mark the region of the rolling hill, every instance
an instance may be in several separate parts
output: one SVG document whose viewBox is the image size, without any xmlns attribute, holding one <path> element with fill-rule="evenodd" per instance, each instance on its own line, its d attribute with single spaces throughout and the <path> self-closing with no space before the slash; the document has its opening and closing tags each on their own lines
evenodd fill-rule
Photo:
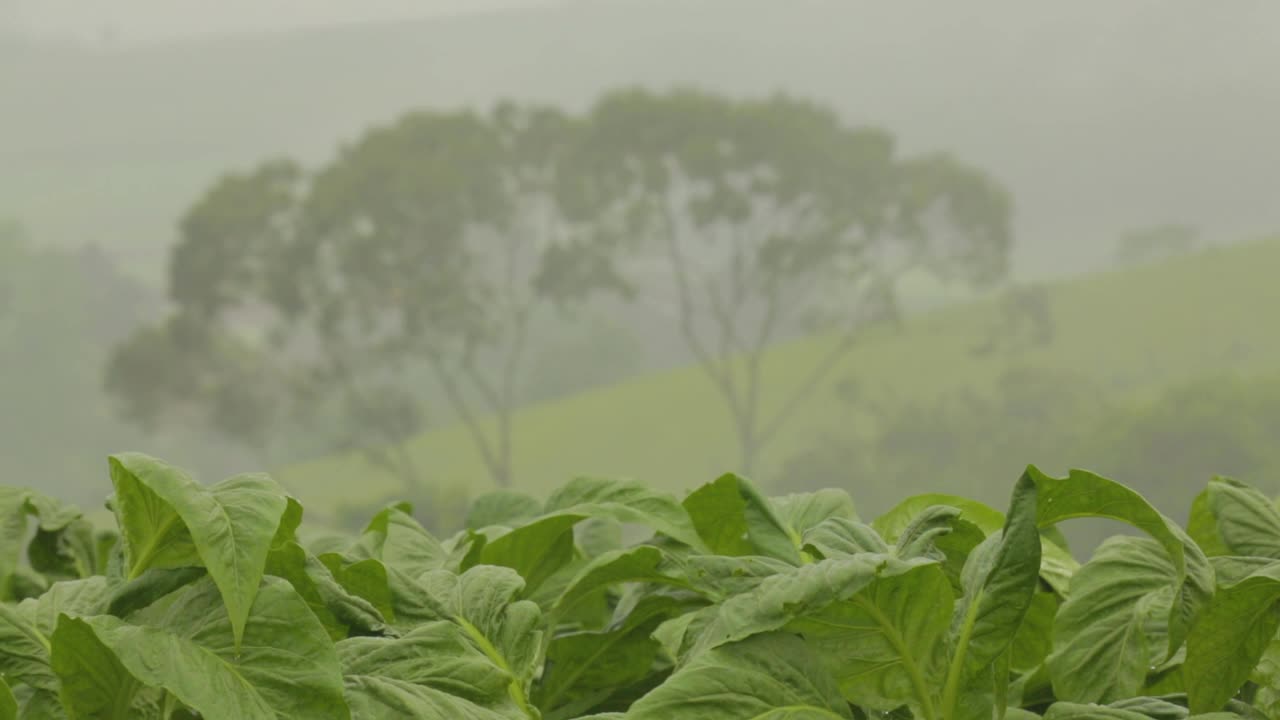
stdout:
<svg viewBox="0 0 1280 720">
<path fill-rule="evenodd" d="M 1155 397 L 1168 383 L 1208 372 L 1232 370 L 1248 373 L 1280 366 L 1280 335 L 1274 329 L 1274 311 L 1280 307 L 1280 284 L 1273 279 L 1280 264 L 1280 238 L 1215 249 L 1140 268 L 1082 276 L 1053 285 L 1050 292 L 1057 329 L 1053 344 L 1032 351 L 1020 360 L 1043 367 L 1081 372 L 1134 402 Z M 516 419 L 515 456 L 520 490 L 540 495 L 574 475 L 630 476 L 672 491 L 682 491 L 733 468 L 735 448 L 725 412 L 697 367 L 683 367 L 520 410 Z M 969 352 L 991 316 L 993 301 L 987 300 L 915 315 L 901 331 L 879 330 L 867 337 L 832 382 L 851 376 L 876 385 L 905 401 L 929 398 L 965 386 L 982 388 L 991 384 L 1002 366 Z M 324 458 L 276 470 L 275 475 L 303 499 L 309 512 L 324 516 L 342 504 L 372 502 L 396 490 L 394 483 L 355 455 Z M 480 493 L 490 487 L 464 427 L 454 425 L 428 432 L 414 442 L 410 451 L 438 482 Z M 789 456 L 807 447 L 814 435 L 840 422 L 840 406 L 829 392 L 820 392 L 803 414 L 764 452 L 761 479 L 768 479 Z M 830 339 L 816 338 L 778 346 L 767 357 L 765 406 L 777 406 L 780 388 L 789 388 L 820 355 Z M 1011 472 L 1035 458 L 1010 458 Z M 858 478 L 850 477 L 849 488 L 858 497 Z M 955 487 L 950 491 L 968 494 L 976 489 Z"/>
</svg>

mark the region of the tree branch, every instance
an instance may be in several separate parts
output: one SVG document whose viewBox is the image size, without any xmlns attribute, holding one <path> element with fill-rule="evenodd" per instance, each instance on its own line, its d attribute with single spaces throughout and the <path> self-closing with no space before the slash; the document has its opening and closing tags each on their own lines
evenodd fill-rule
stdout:
<svg viewBox="0 0 1280 720">
<path fill-rule="evenodd" d="M 664 196 L 662 218 L 664 222 L 663 233 L 669 261 L 676 279 L 680 311 L 680 324 L 683 337 L 704 371 L 724 397 L 735 417 L 741 417 L 740 401 L 733 375 L 726 358 L 718 359 L 709 352 L 698 335 L 694 323 L 694 308 L 686 261 L 680 249 L 676 225 L 668 198 Z"/>
<path fill-rule="evenodd" d="M 463 395 L 455 377 L 451 374 L 438 352 L 430 352 L 428 356 L 429 363 L 452 406 L 463 420 L 473 439 L 492 478 L 499 480 L 501 466 L 495 455 L 489 439 L 475 414 Z"/>
<path fill-rule="evenodd" d="M 857 303 L 857 310 L 837 342 L 810 371 L 797 389 L 791 394 L 761 433 L 759 439 L 762 444 L 771 440 L 794 414 L 821 384 L 839 365 L 844 358 L 854 347 L 859 336 L 858 332 L 867 321 L 876 319 L 871 295 L 880 285 L 873 282 L 863 299 Z M 870 277 L 871 268 L 863 268 L 864 272 Z"/>
</svg>

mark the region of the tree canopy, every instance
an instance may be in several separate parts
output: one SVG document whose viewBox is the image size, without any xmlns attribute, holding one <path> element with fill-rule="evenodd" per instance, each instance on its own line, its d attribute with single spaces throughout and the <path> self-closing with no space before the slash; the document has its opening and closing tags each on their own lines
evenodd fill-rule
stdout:
<svg viewBox="0 0 1280 720">
<path fill-rule="evenodd" d="M 602 294 L 645 302 L 664 312 L 727 406 L 741 444 L 740 470 L 752 472 L 759 450 L 841 362 L 865 326 L 895 316 L 898 281 L 908 272 L 926 271 L 945 281 L 987 285 L 1003 278 L 1011 242 L 1009 196 L 991 177 L 945 154 L 904 156 L 883 129 L 849 127 L 827 107 L 786 97 L 737 100 L 701 92 L 624 90 L 608 94 L 583 114 L 507 102 L 489 111 L 417 111 L 371 130 L 314 170 L 282 158 L 218 180 L 183 218 L 169 267 L 173 317 L 136 335 L 118 349 L 107 382 L 138 422 L 155 422 L 181 412 L 265 452 L 281 418 L 319 417 L 322 406 L 343 419 L 343 432 L 330 447 L 359 447 L 413 487 L 431 483 L 405 446 L 427 421 L 433 400 L 466 425 L 495 485 L 511 482 L 513 421 L 531 352 L 543 332 Z M 815 331 L 835 337 L 830 354 L 795 387 L 778 389 L 762 402 L 763 350 L 780 340 Z"/>
</svg>

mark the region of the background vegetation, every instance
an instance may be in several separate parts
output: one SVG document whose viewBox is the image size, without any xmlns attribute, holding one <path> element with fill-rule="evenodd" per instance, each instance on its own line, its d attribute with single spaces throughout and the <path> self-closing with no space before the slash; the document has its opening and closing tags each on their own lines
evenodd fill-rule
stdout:
<svg viewBox="0 0 1280 720">
<path fill-rule="evenodd" d="M 1125 477 L 1175 516 L 1208 471 L 1233 472 L 1273 491 L 1275 418 L 1274 243 L 1274 165 L 1263 161 L 1280 98 L 1252 72 L 1276 50 L 1263 33 L 1276 9 L 1261 3 L 1223 14 L 1192 3 L 1076 4 L 1052 14 L 992 0 L 988 24 L 946 9 L 864 4 L 783 9 L 774 3 L 609 3 L 410 22 L 135 43 L 128 27 L 77 45 L 27 33 L 19 10 L 0 37 L 0 87 L 5 119 L 0 143 L 0 402 L 0 448 L 8 473 L 96 508 L 102 455 L 130 446 L 181 459 L 205 478 L 270 467 L 321 522 L 353 523 L 391 497 L 412 496 L 429 527 L 446 529 L 468 498 L 503 482 L 540 494 L 577 474 L 625 475 L 678 491 L 732 467 L 779 491 L 836 484 L 874 508 L 935 481 L 997 503 L 1009 478 L 1008 463 L 1077 464 Z M 944 155 L 986 189 L 985 210 L 950 226 L 974 236 L 981 219 L 994 276 L 944 277 L 965 264 L 939 254 L 893 282 L 842 298 L 831 247 L 780 274 L 759 255 L 732 297 L 733 231 L 768 240 L 767 223 L 795 249 L 906 206 L 899 179 Z M 392 339 L 345 328 L 340 343 L 315 308 L 332 277 L 272 252 L 331 252 L 345 241 L 360 247 L 360 281 L 376 292 L 435 288 L 417 307 L 472 307 L 467 320 L 451 309 Z M 740 174 L 743 162 L 772 163 L 790 179 L 766 191 L 722 185 L 711 204 L 683 206 L 680 264 L 654 228 L 653 203 L 688 200 L 674 182 Z M 422 230 L 376 258 L 355 231 L 373 215 L 391 221 L 390 196 L 424 211 L 403 227 Z M 620 157 L 655 159 L 666 151 L 680 157 L 682 177 L 619 177 Z M 770 291 L 806 289 L 821 276 L 817 303 L 779 304 L 795 317 L 769 325 Z M 492 290 L 504 248 L 521 248 L 519 288 L 500 303 Z M 797 188 L 828 203 L 822 233 L 783 205 Z M 341 304 L 346 317 L 392 311 L 391 299 L 371 292 Z M 307 312 L 286 319 L 288 285 L 309 277 Z M 846 342 L 851 320 L 880 319 L 891 294 L 898 312 Z M 547 234 L 536 198 L 553 203 L 566 235 Z M 740 152 L 714 160 L 704 150 L 732 137 Z M 923 196 L 949 193 L 939 163 Z M 885 270 L 886 257 L 862 255 L 859 267 Z M 576 196 L 565 178 L 609 193 Z M 414 253 L 437 261 L 406 274 Z"/>
</svg>

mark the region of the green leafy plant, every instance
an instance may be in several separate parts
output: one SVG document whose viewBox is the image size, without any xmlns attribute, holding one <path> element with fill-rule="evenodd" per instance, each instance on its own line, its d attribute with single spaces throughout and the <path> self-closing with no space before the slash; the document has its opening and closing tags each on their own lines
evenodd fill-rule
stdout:
<svg viewBox="0 0 1280 720">
<path fill-rule="evenodd" d="M 95 531 L 78 510 L 26 489 L 0 488 L 0 719 L 397 718 L 488 720 L 813 719 L 891 717 L 927 720 L 1269 718 L 1280 708 L 1280 510 L 1260 491 L 1234 480 L 1215 478 L 1197 499 L 1185 530 L 1124 485 L 1081 470 L 1055 479 L 1030 466 L 1015 483 L 1006 513 L 962 497 L 938 494 L 909 497 L 881 516 L 864 522 L 848 493 L 832 489 L 767 498 L 746 478 L 726 474 L 679 499 L 631 481 L 575 478 L 543 501 L 508 489 L 476 499 L 460 532 L 438 539 L 416 522 L 407 502 L 384 506 L 356 536 L 306 539 L 302 505 L 267 476 L 248 473 L 205 486 L 158 459 L 130 452 L 109 459 L 117 531 Z M 1059 524 L 1085 516 L 1123 521 L 1143 534 L 1112 537 L 1082 564 L 1071 553 Z"/>
</svg>

